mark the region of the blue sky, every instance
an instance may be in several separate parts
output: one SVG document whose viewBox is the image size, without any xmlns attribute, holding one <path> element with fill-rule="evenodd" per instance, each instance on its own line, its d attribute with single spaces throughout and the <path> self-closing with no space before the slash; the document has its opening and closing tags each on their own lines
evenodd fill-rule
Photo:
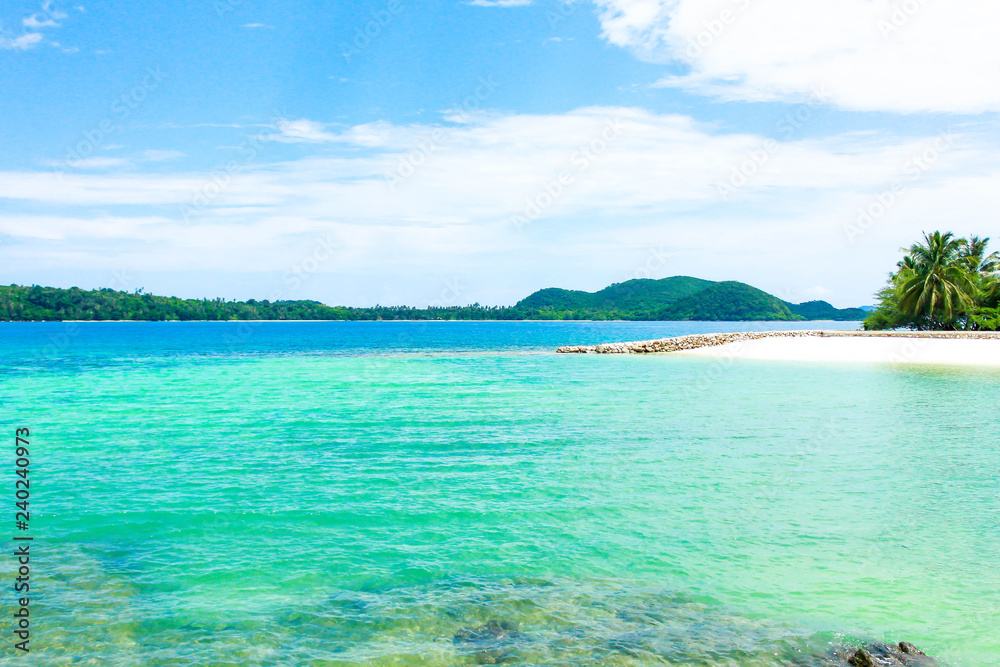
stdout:
<svg viewBox="0 0 1000 667">
<path fill-rule="evenodd" d="M 980 1 L 960 0 L 946 6 L 926 0 L 644 0 L 319 3 L 202 0 L 179 6 L 150 2 L 6 3 L 0 11 L 0 245 L 0 282 L 133 289 L 190 297 L 313 298 L 336 304 L 509 304 L 542 286 L 595 289 L 623 279 L 681 274 L 746 281 L 792 301 L 823 298 L 842 306 L 868 303 L 903 246 L 933 228 L 1000 237 L 992 196 L 998 183 L 997 132 L 1000 9 Z"/>
</svg>

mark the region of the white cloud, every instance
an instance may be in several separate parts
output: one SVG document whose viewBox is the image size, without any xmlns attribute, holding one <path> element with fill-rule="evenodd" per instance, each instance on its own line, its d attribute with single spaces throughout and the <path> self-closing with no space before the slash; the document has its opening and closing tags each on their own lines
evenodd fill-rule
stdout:
<svg viewBox="0 0 1000 667">
<path fill-rule="evenodd" d="M 338 140 L 338 136 L 326 131 L 324 125 L 314 121 L 303 119 L 294 120 L 282 119 L 275 122 L 279 134 L 267 135 L 270 140 L 292 143 L 319 143 Z"/>
<path fill-rule="evenodd" d="M 532 4 L 533 0 L 472 0 L 468 4 L 475 6 L 490 7 L 514 7 L 527 6 Z"/>
<path fill-rule="evenodd" d="M 213 128 L 232 128 L 243 129 L 252 127 L 265 128 L 272 128 L 273 124 L 261 123 L 215 123 L 209 122 L 181 125 L 170 122 L 162 124 L 162 127 L 175 129 L 186 128 L 202 128 L 206 127 Z"/>
<path fill-rule="evenodd" d="M 813 287 L 803 290 L 803 295 L 810 300 L 823 300 L 833 294 L 834 294 L 833 290 L 818 285 Z"/>
<path fill-rule="evenodd" d="M 26 28 L 35 29 L 49 27 L 57 27 L 61 24 L 58 22 L 68 17 L 67 13 L 53 8 L 54 0 L 46 0 L 42 5 L 41 12 L 31 15 L 23 19 L 22 23 Z"/>
<path fill-rule="evenodd" d="M 9 38 L 0 36 L 0 49 L 13 50 L 27 50 L 35 46 L 41 42 L 44 37 L 39 33 L 26 33 L 16 38 Z"/>
<path fill-rule="evenodd" d="M 99 157 L 81 158 L 68 161 L 48 161 L 44 163 L 48 166 L 56 168 L 64 175 L 66 171 L 81 171 L 122 169 L 134 166 L 138 162 L 162 162 L 184 157 L 185 153 L 174 150 L 146 150 L 134 157 Z M 122 146 L 108 146 L 105 150 L 122 148 Z"/>
<path fill-rule="evenodd" d="M 126 158 L 110 157 L 94 157 L 90 158 L 81 158 L 73 161 L 73 168 L 83 170 L 95 170 L 117 168 L 125 167 L 131 165 L 131 160 Z M 49 161 L 45 163 L 50 166 L 62 169 L 67 166 L 65 162 L 59 161 Z"/>
<path fill-rule="evenodd" d="M 274 27 L 272 26 L 261 23 L 246 23 L 248 24 L 243 24 L 242 28 L 251 29 L 269 29 Z"/>
<path fill-rule="evenodd" d="M 1000 110 L 1000 52 L 995 43 L 1000 26 L 1000 3 L 977 0 L 893 0 L 597 0 L 605 40 L 633 51 L 638 57 L 655 62 L 680 62 L 690 67 L 690 73 L 666 78 L 662 84 L 734 100 L 793 100 L 823 85 L 831 92 L 831 102 L 845 109 L 908 112 L 976 113 Z"/>
<path fill-rule="evenodd" d="M 177 225 L 175 220 L 153 216 L 139 217 L 104 216 L 94 218 L 86 217 L 9 215 L 0 219 L 0 233 L 27 239 L 61 240 L 86 238 L 92 240 L 143 239 L 149 241 L 159 241 L 170 240 L 166 234 L 158 233 L 156 228 L 165 229 Z"/>
<path fill-rule="evenodd" d="M 107 229 L 144 246 L 127 248 L 131 261 L 151 269 L 283 270 L 286 252 L 302 239 L 333 232 L 344 249 L 335 269 L 357 275 L 376 270 L 383 284 L 407 286 L 439 271 L 495 275 L 493 291 L 475 295 L 481 303 L 504 303 L 545 285 L 597 288 L 631 274 L 650 246 L 668 245 L 675 259 L 661 273 L 744 280 L 778 295 L 821 296 L 815 285 L 830 286 L 829 300 L 839 306 L 865 303 L 897 259 L 898 248 L 914 241 L 923 229 L 945 228 L 996 236 L 994 190 L 1000 176 L 995 127 L 956 128 L 949 146 L 934 134 L 903 139 L 856 133 L 827 138 L 778 142 L 731 198 L 721 199 L 718 186 L 768 144 L 764 136 L 724 133 L 686 117 L 629 108 L 587 108 L 556 115 L 483 115 L 459 126 L 368 124 L 333 132 L 327 124 L 299 119 L 286 135 L 325 142 L 317 155 L 290 161 L 243 165 L 236 171 L 62 174 L 16 171 L 0 173 L 0 197 L 16 212 L 17 202 L 30 203 L 37 216 L 0 214 L 0 232 L 21 238 L 24 261 L 49 262 L 58 248 L 43 243 L 65 242 L 94 252 L 72 261 L 94 266 L 127 249 Z M 902 186 L 891 205 L 854 239 L 845 232 L 865 209 L 897 182 Z M 514 222 L 530 202 L 543 202 L 540 214 L 519 230 Z M 315 297 L 340 302 L 346 298 L 330 292 Z M 928 163 L 911 177 L 914 158 Z M 179 212 L 184 205 L 196 209 L 186 221 Z M 390 187 L 403 166 L 407 175 Z"/>
<path fill-rule="evenodd" d="M 58 27 L 59 24 L 51 18 L 45 17 L 41 17 L 38 15 L 31 15 L 23 20 L 23 25 L 30 29 L 38 29 L 48 27 Z"/>
<path fill-rule="evenodd" d="M 13 50 L 27 50 L 36 46 L 44 41 L 44 37 L 40 30 L 60 27 L 61 21 L 69 16 L 64 12 L 53 8 L 54 0 L 45 0 L 39 12 L 25 17 L 22 21 L 22 25 L 29 31 L 16 38 L 0 35 L 0 49 Z M 66 53 L 72 53 L 79 50 L 74 47 L 60 49 Z M 57 48 L 61 48 L 60 43 L 52 41 L 51 45 Z"/>
<path fill-rule="evenodd" d="M 175 150 L 145 150 L 142 154 L 142 159 L 145 161 L 149 161 L 156 162 L 176 159 L 185 156 L 185 153 Z"/>
</svg>

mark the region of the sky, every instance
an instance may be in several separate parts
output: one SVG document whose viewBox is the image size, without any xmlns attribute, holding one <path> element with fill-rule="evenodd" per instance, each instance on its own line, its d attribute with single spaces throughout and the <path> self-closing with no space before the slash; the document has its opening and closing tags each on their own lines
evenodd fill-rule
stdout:
<svg viewBox="0 0 1000 667">
<path fill-rule="evenodd" d="M 746 282 L 789 301 L 826 300 L 840 307 L 868 305 L 906 247 L 935 229 L 1000 238 L 995 196 L 1000 189 L 1000 4 L 989 0 L 528 0 L 297 2 L 248 0 L 26 2 L 7 0 L 0 11 L 0 283 L 113 288 L 192 298 L 314 299 L 333 305 L 510 305 L 544 286 L 593 291 L 622 280 L 680 275 Z"/>
</svg>

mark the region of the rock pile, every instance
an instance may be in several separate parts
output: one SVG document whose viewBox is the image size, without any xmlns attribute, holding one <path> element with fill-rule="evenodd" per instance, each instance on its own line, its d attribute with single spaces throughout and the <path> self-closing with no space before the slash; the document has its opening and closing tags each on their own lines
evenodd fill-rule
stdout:
<svg viewBox="0 0 1000 667">
<path fill-rule="evenodd" d="M 640 354 L 669 352 L 715 346 L 731 343 L 766 338 L 820 336 L 825 332 L 817 331 L 772 331 L 770 332 L 751 332 L 708 334 L 698 334 L 654 340 L 602 344 L 590 346 L 565 346 L 557 349 L 557 353 L 610 354 Z"/>
<path fill-rule="evenodd" d="M 872 643 L 860 648 L 848 651 L 846 655 L 840 656 L 852 667 L 937 667 L 939 663 L 921 651 L 911 643 L 903 641 L 895 645 L 880 643 Z"/>
<path fill-rule="evenodd" d="M 1000 332 L 930 332 L 908 331 L 847 331 L 802 330 L 798 331 L 779 331 L 697 334 L 678 337 L 643 341 L 611 343 L 586 346 L 564 346 L 557 349 L 557 353 L 602 354 L 638 354 L 661 353 L 715 346 L 737 342 L 768 338 L 799 337 L 868 337 L 974 339 L 1000 339 Z"/>
</svg>

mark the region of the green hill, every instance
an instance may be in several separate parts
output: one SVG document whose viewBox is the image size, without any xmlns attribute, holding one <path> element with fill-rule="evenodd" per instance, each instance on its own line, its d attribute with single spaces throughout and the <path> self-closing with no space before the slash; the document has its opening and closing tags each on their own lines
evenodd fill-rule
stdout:
<svg viewBox="0 0 1000 667">
<path fill-rule="evenodd" d="M 637 314 L 652 314 L 667 304 L 696 293 L 714 284 L 710 281 L 684 276 L 678 276 L 658 280 L 636 279 L 614 284 L 595 293 L 554 288 L 540 290 L 520 301 L 513 308 L 526 319 L 563 319 L 566 314 L 574 315 L 573 319 L 635 319 Z"/>
<path fill-rule="evenodd" d="M 827 302 L 823 301 L 811 301 L 798 304 L 784 303 L 792 313 L 806 320 L 862 321 L 869 313 L 860 308 L 837 309 Z"/>
<path fill-rule="evenodd" d="M 536 292 L 517 303 L 514 307 L 525 311 L 578 310 L 594 307 L 594 300 L 595 294 L 577 290 L 569 290 L 558 288 L 546 288 Z"/>
<path fill-rule="evenodd" d="M 727 281 L 714 284 L 696 293 L 673 302 L 657 313 L 657 320 L 743 321 L 780 321 L 804 319 L 792 313 L 783 301 L 761 290 L 739 282 Z"/>
<path fill-rule="evenodd" d="M 676 276 L 658 280 L 636 279 L 612 285 L 594 294 L 597 305 L 602 306 L 613 304 L 620 308 L 639 311 L 654 309 L 668 303 L 694 294 L 714 284 L 710 281 L 686 276 Z"/>
<path fill-rule="evenodd" d="M 751 286 L 736 281 L 716 282 L 683 276 L 656 280 L 632 280 L 614 285 L 594 293 L 553 288 L 543 289 L 518 302 L 512 309 L 520 319 L 586 319 L 750 321 L 773 320 L 782 321 L 819 320 L 861 321 L 866 315 L 861 309 L 836 309 L 827 302 L 815 301 L 799 304 L 791 304 Z"/>
</svg>

